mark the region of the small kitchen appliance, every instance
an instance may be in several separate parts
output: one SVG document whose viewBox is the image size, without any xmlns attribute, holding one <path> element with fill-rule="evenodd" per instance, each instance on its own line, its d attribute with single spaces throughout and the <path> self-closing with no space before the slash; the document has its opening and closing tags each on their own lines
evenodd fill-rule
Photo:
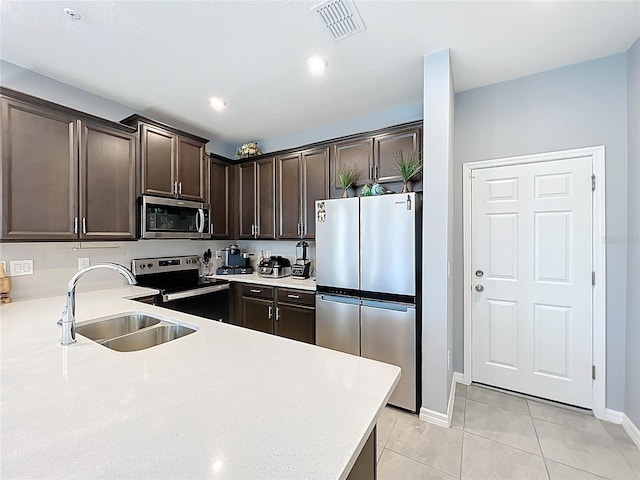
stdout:
<svg viewBox="0 0 640 480">
<path fill-rule="evenodd" d="M 172 239 L 207 239 L 211 237 L 210 228 L 210 205 L 200 202 L 188 201 L 170 198 L 163 198 L 144 195 L 140 199 L 141 207 L 140 234 L 142 239 L 157 239 L 161 238 Z"/>
<path fill-rule="evenodd" d="M 245 274 L 249 274 L 253 273 L 253 269 L 250 264 L 250 258 L 253 254 L 246 253 L 242 253 L 240 247 L 236 245 L 230 245 L 230 246 L 222 250 L 223 254 L 223 266 L 216 269 L 216 274 L 219 275 Z"/>
<path fill-rule="evenodd" d="M 298 242 L 296 246 L 296 262 L 291 266 L 292 274 L 293 278 L 298 279 L 304 279 L 309 278 L 310 274 L 310 268 L 311 264 L 307 257 L 307 252 L 310 244 L 303 240 Z"/>
<path fill-rule="evenodd" d="M 290 276 L 292 269 L 290 261 L 284 257 L 278 256 L 273 256 L 263 260 L 258 267 L 258 275 L 262 277 L 279 278 Z"/>
</svg>

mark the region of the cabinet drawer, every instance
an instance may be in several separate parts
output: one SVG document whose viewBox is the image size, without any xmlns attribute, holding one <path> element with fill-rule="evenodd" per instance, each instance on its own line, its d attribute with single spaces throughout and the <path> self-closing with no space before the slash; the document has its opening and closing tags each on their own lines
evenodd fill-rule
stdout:
<svg viewBox="0 0 640 480">
<path fill-rule="evenodd" d="M 298 305 L 315 306 L 315 293 L 311 292 L 304 291 L 291 289 L 278 288 L 278 302 L 290 303 Z"/>
<path fill-rule="evenodd" d="M 246 297 L 262 298 L 269 299 L 274 299 L 274 288 L 261 285 L 254 285 L 244 284 L 243 286 L 242 295 Z"/>
</svg>

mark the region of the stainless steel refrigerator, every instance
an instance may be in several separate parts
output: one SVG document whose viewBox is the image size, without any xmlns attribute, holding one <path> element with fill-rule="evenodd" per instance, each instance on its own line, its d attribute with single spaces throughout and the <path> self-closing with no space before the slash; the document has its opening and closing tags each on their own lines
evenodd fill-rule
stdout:
<svg viewBox="0 0 640 480">
<path fill-rule="evenodd" d="M 402 368 L 402 378 L 388 402 L 393 405 L 415 412 L 418 406 L 419 382 L 419 330 L 421 251 L 421 198 L 415 193 L 316 201 L 316 344 L 322 346 L 396 365 Z"/>
</svg>

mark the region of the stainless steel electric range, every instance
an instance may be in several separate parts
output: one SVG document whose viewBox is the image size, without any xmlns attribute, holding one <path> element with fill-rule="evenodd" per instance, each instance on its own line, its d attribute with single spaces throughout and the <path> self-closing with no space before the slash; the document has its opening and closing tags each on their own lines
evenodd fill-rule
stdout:
<svg viewBox="0 0 640 480">
<path fill-rule="evenodd" d="M 219 321 L 228 321 L 229 313 L 229 282 L 225 280 L 203 278 L 198 276 L 200 259 L 197 255 L 185 256 L 132 259 L 132 271 L 136 277 L 139 286 L 158 289 L 160 292 L 156 299 L 156 304 L 162 307 Z"/>
</svg>

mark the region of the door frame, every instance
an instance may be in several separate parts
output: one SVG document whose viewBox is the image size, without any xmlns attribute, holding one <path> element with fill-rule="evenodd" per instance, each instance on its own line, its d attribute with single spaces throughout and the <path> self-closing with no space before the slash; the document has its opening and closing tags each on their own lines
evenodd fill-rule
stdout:
<svg viewBox="0 0 640 480">
<path fill-rule="evenodd" d="M 468 385 L 472 380 L 472 339 L 471 332 L 472 287 L 471 242 L 472 214 L 471 182 L 474 170 L 503 166 L 518 165 L 586 157 L 585 161 L 590 161 L 596 180 L 596 188 L 593 193 L 592 214 L 592 263 L 596 278 L 592 300 L 592 350 L 593 364 L 596 370 L 596 378 L 593 382 L 592 409 L 596 418 L 605 419 L 606 413 L 606 256 L 605 169 L 605 146 L 595 146 L 583 148 L 470 162 L 463 163 L 463 237 L 464 259 L 464 311 L 463 315 L 464 327 L 464 383 Z"/>
</svg>

